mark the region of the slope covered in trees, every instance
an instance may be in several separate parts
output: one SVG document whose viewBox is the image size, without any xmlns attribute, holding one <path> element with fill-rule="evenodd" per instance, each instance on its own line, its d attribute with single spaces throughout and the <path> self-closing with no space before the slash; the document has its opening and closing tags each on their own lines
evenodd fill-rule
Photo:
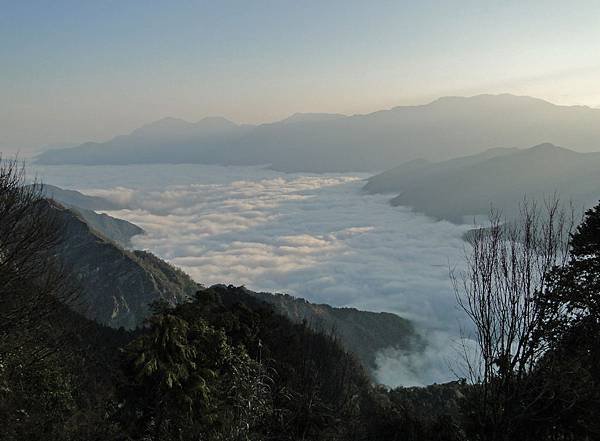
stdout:
<svg viewBox="0 0 600 441">
<path fill-rule="evenodd" d="M 411 322 L 394 314 L 382 312 L 378 313 L 358 310 L 354 308 L 335 308 L 325 304 L 313 304 L 303 299 L 284 294 L 258 293 L 246 290 L 251 295 L 258 298 L 271 305 L 280 313 L 288 317 L 292 322 L 299 323 L 306 322 L 313 330 L 334 334 L 338 337 L 343 345 L 354 353 L 368 369 L 376 369 L 375 357 L 380 350 L 392 347 L 403 350 L 409 353 L 418 351 L 425 346 L 425 342 L 420 339 Z"/>
<path fill-rule="evenodd" d="M 63 241 L 57 246 L 58 256 L 63 264 L 74 276 L 82 294 L 72 306 L 87 317 L 113 327 L 124 327 L 131 330 L 140 325 L 150 313 L 149 304 L 158 300 L 164 300 L 173 305 L 191 298 L 201 287 L 183 272 L 148 252 L 136 250 L 126 250 L 97 232 L 90 223 L 80 215 L 78 210 L 65 208 L 51 203 L 47 208 L 59 218 L 64 230 Z M 326 305 L 315 305 L 300 299 L 241 289 L 240 291 L 272 304 L 275 310 L 288 317 L 294 322 L 301 323 L 304 319 L 314 331 L 334 332 L 340 339 L 342 345 L 357 355 L 370 371 L 375 369 L 375 354 L 381 349 L 392 347 L 409 350 L 417 350 L 420 343 L 410 322 L 393 314 L 379 314 L 343 308 L 333 308 Z"/>
<path fill-rule="evenodd" d="M 145 252 L 124 250 L 91 228 L 77 213 L 52 202 L 45 202 L 48 210 L 60 221 L 63 231 L 62 241 L 56 246 L 56 252 L 63 265 L 72 273 L 74 281 L 81 290 L 81 297 L 72 305 L 76 310 L 81 312 L 87 317 L 111 326 L 132 329 L 140 325 L 149 313 L 148 303 L 159 300 L 164 300 L 174 304 L 184 300 L 194 294 L 198 287 L 185 273 L 163 264 Z"/>
<path fill-rule="evenodd" d="M 131 246 L 131 238 L 136 235 L 144 234 L 144 230 L 138 226 L 122 219 L 118 219 L 103 213 L 97 213 L 96 210 L 116 210 L 126 208 L 100 197 L 86 195 L 80 192 L 73 190 L 67 190 L 48 184 L 39 185 L 39 190 L 46 198 L 51 199 L 70 209 L 83 218 L 88 225 L 105 237 L 126 248 Z"/>
</svg>

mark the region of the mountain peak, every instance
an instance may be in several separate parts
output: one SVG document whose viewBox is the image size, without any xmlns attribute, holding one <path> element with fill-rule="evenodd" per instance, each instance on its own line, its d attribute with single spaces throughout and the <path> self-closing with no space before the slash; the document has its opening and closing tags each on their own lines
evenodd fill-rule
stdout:
<svg viewBox="0 0 600 441">
<path fill-rule="evenodd" d="M 532 150 L 546 150 L 551 149 L 549 150 L 557 149 L 561 149 L 561 147 L 559 147 L 549 142 L 545 142 L 534 146 L 529 149 Z"/>
<path fill-rule="evenodd" d="M 142 126 L 142 128 L 157 127 L 170 127 L 170 128 L 186 126 L 192 124 L 184 119 L 173 117 L 168 116 Z"/>
<path fill-rule="evenodd" d="M 346 117 L 347 116 L 342 114 L 326 113 L 302 113 L 298 112 L 282 120 L 281 122 L 286 123 L 296 123 L 309 122 L 330 121 Z"/>
<path fill-rule="evenodd" d="M 204 118 L 193 124 L 196 127 L 208 128 L 213 129 L 224 129 L 237 127 L 238 125 L 234 122 L 224 117 L 220 116 L 210 116 Z"/>
<path fill-rule="evenodd" d="M 522 151 L 532 154 L 548 154 L 557 153 L 574 154 L 578 154 L 575 151 L 562 147 L 553 144 L 548 142 L 545 142 L 529 148 Z"/>
<path fill-rule="evenodd" d="M 190 130 L 197 129 L 212 131 L 223 131 L 237 127 L 237 124 L 223 117 L 217 116 L 213 116 L 203 118 L 197 122 L 193 123 L 180 118 L 170 117 L 166 117 L 140 127 L 131 133 L 135 135 L 163 135 L 170 134 L 185 133 Z"/>
<path fill-rule="evenodd" d="M 529 96 L 520 95 L 516 95 L 508 93 L 504 93 L 500 94 L 482 94 L 471 96 L 447 96 L 438 98 L 429 104 L 430 106 L 441 105 L 453 105 L 470 103 L 471 104 L 485 104 L 492 105 L 496 104 L 501 105 L 515 105 L 531 104 L 555 106 L 555 105 L 542 99 Z"/>
<path fill-rule="evenodd" d="M 141 134 L 149 132 L 153 133 L 156 132 L 175 131 L 185 129 L 193 124 L 180 118 L 169 117 L 165 117 L 160 119 L 144 125 L 134 130 L 133 130 L 132 134 Z"/>
</svg>

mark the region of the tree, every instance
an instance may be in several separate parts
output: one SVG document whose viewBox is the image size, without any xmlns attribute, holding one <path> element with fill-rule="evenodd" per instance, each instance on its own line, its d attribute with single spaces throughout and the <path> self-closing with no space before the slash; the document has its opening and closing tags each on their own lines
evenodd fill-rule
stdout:
<svg viewBox="0 0 600 441">
<path fill-rule="evenodd" d="M 230 345 L 224 332 L 211 327 L 202 317 L 185 317 L 185 305 L 175 309 L 159 304 L 156 312 L 147 322 L 147 330 L 138 338 L 129 344 L 125 350 L 125 373 L 128 381 L 121 392 L 123 409 L 120 419 L 133 439 L 170 440 L 192 440 L 201 439 L 239 441 L 250 439 L 253 431 L 269 408 L 269 389 L 260 365 L 249 357 L 243 348 Z"/>
<path fill-rule="evenodd" d="M 548 308 L 547 319 L 552 326 L 547 326 L 549 333 L 551 327 L 560 335 L 565 332 L 565 327 L 569 328 L 580 322 L 588 320 L 600 321 L 600 204 L 585 212 L 585 218 L 571 237 L 569 259 L 568 264 L 554 269 L 551 275 L 551 282 L 545 298 L 545 304 Z"/>
<path fill-rule="evenodd" d="M 597 420 L 597 416 L 600 411 L 600 348 L 598 344 L 600 337 L 600 204 L 585 212 L 585 218 L 571 237 L 569 260 L 567 264 L 553 269 L 549 276 L 549 283 L 540 304 L 544 312 L 544 319 L 542 333 L 549 347 L 544 363 L 540 367 L 540 376 L 545 384 L 551 386 L 554 406 L 553 410 L 556 417 L 555 430 L 573 437 L 572 439 L 584 439 L 591 436 L 600 437 L 600 424 Z"/>
<path fill-rule="evenodd" d="M 44 199 L 42 185 L 27 186 L 24 166 L 13 160 L 0 159 L 0 419 L 5 425 L 3 432 L 6 439 L 36 439 L 44 436 L 58 439 L 61 425 L 65 423 L 73 401 L 70 380 L 58 357 L 60 334 L 48 319 L 67 302 L 75 298 L 77 291 L 69 282 L 69 278 L 58 262 L 54 252 L 62 237 L 61 224 L 51 209 L 51 202 Z"/>
<path fill-rule="evenodd" d="M 63 232 L 60 220 L 49 207 L 53 203 L 43 198 L 43 185 L 26 185 L 25 167 L 14 160 L 4 160 L 0 159 L 0 337 L 6 343 L 10 334 L 18 331 L 24 333 L 40 324 L 41 319 L 54 311 L 61 302 L 73 301 L 78 291 L 69 284 L 69 278 L 59 263 L 54 253 L 57 246 L 63 239 Z"/>
<path fill-rule="evenodd" d="M 475 230 L 470 237 L 470 249 L 466 258 L 466 269 L 461 273 L 452 275 L 458 303 L 473 324 L 474 332 L 474 348 L 466 345 L 464 351 L 468 378 L 473 385 L 467 399 L 470 430 L 477 439 L 494 441 L 499 440 L 524 439 L 523 424 L 535 417 L 529 412 L 539 411 L 538 401 L 545 399 L 545 393 L 532 394 L 534 378 L 532 374 L 547 351 L 547 344 L 540 332 L 544 317 L 544 309 L 537 300 L 548 287 L 550 270 L 566 261 L 568 239 L 574 215 L 562 209 L 557 198 L 546 202 L 541 211 L 535 203 L 522 202 L 519 220 L 507 222 L 496 212 L 490 213 L 490 227 Z"/>
</svg>

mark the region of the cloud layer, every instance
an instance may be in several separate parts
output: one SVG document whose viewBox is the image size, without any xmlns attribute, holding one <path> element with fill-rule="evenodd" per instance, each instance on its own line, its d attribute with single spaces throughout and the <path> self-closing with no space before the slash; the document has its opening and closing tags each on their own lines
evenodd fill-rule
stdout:
<svg viewBox="0 0 600 441">
<path fill-rule="evenodd" d="M 134 238 L 135 248 L 148 249 L 185 270 L 197 281 L 206 285 L 217 283 L 242 284 L 253 290 L 285 292 L 313 301 L 376 311 L 391 311 L 414 321 L 431 344 L 424 353 L 407 355 L 390 350 L 379 355 L 379 380 L 390 385 L 414 385 L 453 379 L 448 364 L 454 353 L 448 350 L 463 316 L 457 311 L 447 269 L 462 262 L 465 246 L 460 236 L 468 227 L 439 222 L 415 213 L 405 207 L 391 207 L 386 196 L 361 194 L 363 175 L 320 175 L 284 174 L 253 167 L 220 167 L 188 165 L 161 166 L 86 167 L 45 167 L 38 170 L 46 182 L 106 197 L 127 205 L 128 209 L 109 213 L 140 225 L 148 234 Z"/>
</svg>

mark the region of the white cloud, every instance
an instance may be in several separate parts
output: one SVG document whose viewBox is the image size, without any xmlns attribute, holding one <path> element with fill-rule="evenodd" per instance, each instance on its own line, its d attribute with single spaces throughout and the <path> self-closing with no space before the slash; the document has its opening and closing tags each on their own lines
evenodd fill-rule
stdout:
<svg viewBox="0 0 600 441">
<path fill-rule="evenodd" d="M 284 174 L 254 167 L 225 167 L 194 165 L 146 165 L 111 167 L 45 167 L 37 170 L 46 182 L 109 198 L 130 208 L 110 213 L 138 224 L 148 232 L 133 239 L 136 247 L 149 250 L 182 268 L 199 282 L 208 285 L 215 283 L 242 284 L 253 290 L 285 292 L 313 301 L 376 311 L 391 311 L 414 321 L 430 343 L 423 353 L 406 355 L 390 349 L 379 355 L 380 379 L 388 384 L 417 384 L 454 379 L 444 358 L 450 358 L 449 343 L 456 335 L 462 316 L 457 309 L 447 269 L 462 262 L 464 246 L 461 235 L 468 227 L 437 221 L 415 213 L 405 207 L 390 207 L 387 196 L 361 194 L 364 176 Z"/>
<path fill-rule="evenodd" d="M 378 353 L 376 359 L 378 370 L 378 381 L 391 387 L 400 386 L 422 386 L 459 377 L 467 379 L 469 374 L 465 364 L 464 354 L 471 356 L 475 353 L 475 342 L 471 339 L 463 338 L 445 331 L 433 331 L 421 328 L 422 333 L 421 337 L 428 343 L 422 350 L 409 352 L 393 348 L 388 348 Z"/>
</svg>

